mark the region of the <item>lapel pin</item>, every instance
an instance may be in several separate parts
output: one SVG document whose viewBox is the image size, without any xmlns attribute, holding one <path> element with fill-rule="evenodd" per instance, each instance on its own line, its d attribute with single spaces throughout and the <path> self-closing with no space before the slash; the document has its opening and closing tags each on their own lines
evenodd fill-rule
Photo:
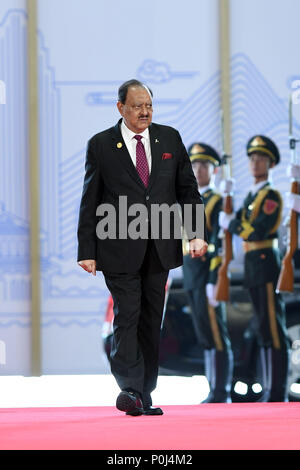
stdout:
<svg viewBox="0 0 300 470">
<path fill-rule="evenodd" d="M 117 148 L 122 148 L 122 145 L 124 145 L 120 142 L 117 143 Z"/>
<path fill-rule="evenodd" d="M 155 139 L 155 143 L 159 143 L 159 140 L 157 139 Z"/>
</svg>

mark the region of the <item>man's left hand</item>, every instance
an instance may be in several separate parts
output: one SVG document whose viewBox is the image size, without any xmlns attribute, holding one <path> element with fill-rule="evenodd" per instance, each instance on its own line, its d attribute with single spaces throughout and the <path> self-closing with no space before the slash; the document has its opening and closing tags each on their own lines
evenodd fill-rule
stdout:
<svg viewBox="0 0 300 470">
<path fill-rule="evenodd" d="M 207 252 L 208 246 L 207 242 L 203 241 L 205 240 L 195 238 L 189 242 L 189 252 L 191 257 L 194 258 L 203 256 Z"/>
</svg>

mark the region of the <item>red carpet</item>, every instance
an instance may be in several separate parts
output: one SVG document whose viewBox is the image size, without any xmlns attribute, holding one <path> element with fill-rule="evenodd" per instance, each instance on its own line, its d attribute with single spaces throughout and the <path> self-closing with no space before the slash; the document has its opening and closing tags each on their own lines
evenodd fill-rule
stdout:
<svg viewBox="0 0 300 470">
<path fill-rule="evenodd" d="M 209 404 L 197 406 L 164 406 L 164 415 L 160 417 L 153 416 L 129 417 L 111 407 L 46 408 L 0 409 L 0 450 L 23 449 L 62 449 L 143 450 L 195 450 L 210 449 L 227 450 L 300 450 L 300 403 L 249 403 L 235 404 Z"/>
</svg>

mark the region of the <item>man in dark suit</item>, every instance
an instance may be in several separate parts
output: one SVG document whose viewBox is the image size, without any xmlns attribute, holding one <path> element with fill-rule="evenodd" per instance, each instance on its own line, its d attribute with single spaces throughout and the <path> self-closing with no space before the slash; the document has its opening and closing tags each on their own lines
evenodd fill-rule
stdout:
<svg viewBox="0 0 300 470">
<path fill-rule="evenodd" d="M 120 86 L 117 106 L 122 118 L 117 125 L 95 135 L 88 142 L 86 161 L 86 169 L 78 225 L 78 262 L 82 268 L 95 275 L 97 270 L 102 271 L 114 302 L 113 344 L 110 358 L 111 370 L 121 390 L 115 406 L 130 415 L 150 414 L 155 415 L 163 414 L 161 409 L 152 407 L 151 392 L 155 389 L 158 371 L 160 328 L 164 304 L 165 288 L 169 270 L 182 264 L 182 250 L 181 237 L 176 237 L 176 213 L 170 213 L 167 237 L 164 228 L 158 225 L 153 209 L 158 205 L 175 206 L 179 203 L 182 209 L 183 221 L 190 240 L 190 256 L 202 256 L 207 250 L 204 209 L 199 220 L 199 209 L 204 207 L 185 147 L 178 132 L 173 128 L 152 123 L 152 93 L 147 86 L 136 80 L 131 80 Z M 191 209 L 189 218 L 185 216 L 187 204 Z M 129 208 L 125 215 L 123 208 L 124 200 Z M 140 215 L 137 223 L 134 217 L 138 211 Z M 138 225 L 141 231 L 137 233 Z"/>
</svg>

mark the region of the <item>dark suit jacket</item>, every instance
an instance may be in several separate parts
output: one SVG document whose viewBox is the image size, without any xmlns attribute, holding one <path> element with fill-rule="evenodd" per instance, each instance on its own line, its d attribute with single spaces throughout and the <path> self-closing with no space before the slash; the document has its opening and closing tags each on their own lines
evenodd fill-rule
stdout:
<svg viewBox="0 0 300 470">
<path fill-rule="evenodd" d="M 118 239 L 119 196 L 127 196 L 127 206 L 137 203 L 144 204 L 150 210 L 151 204 L 161 204 L 165 203 L 171 206 L 177 202 L 181 205 L 186 204 L 191 204 L 193 213 L 193 231 L 195 227 L 196 206 L 204 203 L 199 193 L 189 158 L 178 131 L 170 127 L 152 123 L 149 128 L 152 162 L 149 184 L 146 189 L 141 181 L 122 137 L 120 129 L 121 119 L 117 125 L 95 135 L 88 141 L 86 160 L 84 184 L 80 208 L 78 230 L 78 261 L 88 259 L 96 259 L 96 269 L 100 270 L 119 273 L 124 272 L 135 272 L 140 268 L 146 251 L 147 239 Z M 172 238 L 173 233 L 171 229 L 171 239 L 156 239 L 155 243 L 159 258 L 163 266 L 166 270 L 180 266 L 182 262 L 182 240 Z M 96 226 L 100 219 L 96 214 L 97 206 L 107 202 L 116 208 L 117 239 L 99 239 L 96 234 Z M 136 216 L 128 218 L 128 225 Z M 204 237 L 206 240 L 206 233 L 204 224 Z"/>
</svg>

